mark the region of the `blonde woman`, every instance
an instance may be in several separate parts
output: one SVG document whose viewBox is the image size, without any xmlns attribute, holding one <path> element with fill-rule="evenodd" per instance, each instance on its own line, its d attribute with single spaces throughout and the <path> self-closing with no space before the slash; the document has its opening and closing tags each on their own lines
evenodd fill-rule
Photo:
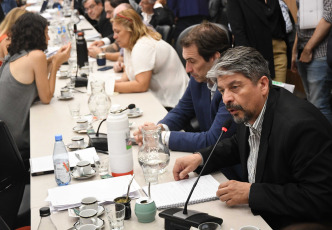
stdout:
<svg viewBox="0 0 332 230">
<path fill-rule="evenodd" d="M 122 93 L 133 93 L 144 92 L 150 90 L 159 100 L 164 107 L 169 110 L 174 107 L 182 96 L 186 88 L 189 78 L 175 50 L 167 43 L 161 39 L 161 35 L 147 27 L 142 21 L 141 17 L 133 9 L 128 9 L 117 14 L 112 20 L 114 33 L 114 37 L 120 47 L 124 48 L 124 61 L 125 71 L 121 79 L 115 82 L 114 91 Z"/>
<path fill-rule="evenodd" d="M 0 67 L 2 64 L 2 62 L 4 58 L 8 53 L 7 48 L 10 43 L 9 35 L 11 28 L 19 17 L 23 14 L 27 12 L 25 9 L 19 8 L 14 8 L 7 14 L 5 18 L 0 25 Z"/>
</svg>

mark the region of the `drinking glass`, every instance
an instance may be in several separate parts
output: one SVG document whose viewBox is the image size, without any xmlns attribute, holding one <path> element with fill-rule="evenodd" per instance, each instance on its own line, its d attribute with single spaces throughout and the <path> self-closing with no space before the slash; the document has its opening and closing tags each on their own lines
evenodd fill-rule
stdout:
<svg viewBox="0 0 332 230">
<path fill-rule="evenodd" d="M 107 216 L 111 230 L 123 230 L 124 228 L 125 209 L 125 205 L 123 204 L 117 203 L 113 203 L 115 204 L 111 204 L 107 207 L 106 208 Z"/>
<path fill-rule="evenodd" d="M 71 113 L 72 118 L 76 119 L 79 118 L 80 118 L 80 103 L 78 102 L 71 102 L 69 105 L 70 115 Z"/>
<path fill-rule="evenodd" d="M 154 124 L 150 124 L 142 127 L 141 131 L 143 135 L 143 144 L 140 148 L 138 154 L 138 159 L 139 163 L 142 168 L 146 182 L 146 183 L 150 183 L 155 184 L 158 182 L 158 174 L 161 174 L 165 172 L 166 168 L 169 163 L 170 157 L 170 153 L 168 148 L 162 143 L 161 138 L 161 128 Z"/>
</svg>

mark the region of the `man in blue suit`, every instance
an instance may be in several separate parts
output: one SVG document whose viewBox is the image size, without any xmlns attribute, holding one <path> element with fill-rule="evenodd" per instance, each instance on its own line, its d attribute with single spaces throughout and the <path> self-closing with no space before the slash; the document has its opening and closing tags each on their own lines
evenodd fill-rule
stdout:
<svg viewBox="0 0 332 230">
<path fill-rule="evenodd" d="M 214 61 L 219 58 L 222 52 L 229 48 L 229 44 L 227 34 L 220 28 L 214 24 L 206 22 L 195 27 L 180 41 L 183 48 L 183 56 L 186 61 L 186 69 L 191 75 L 189 84 L 184 94 L 178 104 L 158 123 L 162 128 L 162 140 L 171 150 L 180 151 L 192 152 L 204 147 L 214 144 L 221 132 L 221 127 L 225 121 L 232 117 L 226 109 L 222 100 L 222 96 L 216 88 L 216 84 L 210 83 L 206 77 L 207 73 L 213 65 Z M 185 132 L 181 131 L 189 124 L 191 119 L 196 117 L 199 124 L 199 132 Z M 138 143 L 142 142 L 140 131 L 136 131 L 134 134 Z M 229 137 L 236 131 L 234 126 L 222 138 Z"/>
</svg>

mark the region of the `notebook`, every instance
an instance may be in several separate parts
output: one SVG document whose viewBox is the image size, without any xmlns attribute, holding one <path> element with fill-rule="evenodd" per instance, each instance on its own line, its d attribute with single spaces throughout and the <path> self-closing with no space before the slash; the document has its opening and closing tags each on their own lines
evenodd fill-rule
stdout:
<svg viewBox="0 0 332 230">
<path fill-rule="evenodd" d="M 151 197 L 155 202 L 158 209 L 170 208 L 184 206 L 185 203 L 192 187 L 197 178 L 198 177 L 184 180 L 171 182 L 160 184 L 155 185 L 151 185 Z M 216 196 L 216 192 L 220 183 L 216 180 L 210 175 L 201 176 L 188 204 L 199 203 L 218 199 Z M 148 187 L 146 186 L 142 188 L 146 195 L 148 193 Z"/>
</svg>

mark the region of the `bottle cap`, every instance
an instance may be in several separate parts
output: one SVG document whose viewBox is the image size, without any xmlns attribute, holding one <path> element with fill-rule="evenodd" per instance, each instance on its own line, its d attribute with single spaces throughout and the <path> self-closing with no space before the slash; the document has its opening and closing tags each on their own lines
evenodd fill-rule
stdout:
<svg viewBox="0 0 332 230">
<path fill-rule="evenodd" d="M 61 134 L 57 134 L 56 136 L 55 134 L 55 141 L 62 141 L 62 135 Z"/>
<path fill-rule="evenodd" d="M 43 217 L 49 216 L 50 214 L 50 208 L 48 207 L 42 207 L 41 209 L 40 207 L 39 213 L 40 211 L 40 216 Z"/>
</svg>

